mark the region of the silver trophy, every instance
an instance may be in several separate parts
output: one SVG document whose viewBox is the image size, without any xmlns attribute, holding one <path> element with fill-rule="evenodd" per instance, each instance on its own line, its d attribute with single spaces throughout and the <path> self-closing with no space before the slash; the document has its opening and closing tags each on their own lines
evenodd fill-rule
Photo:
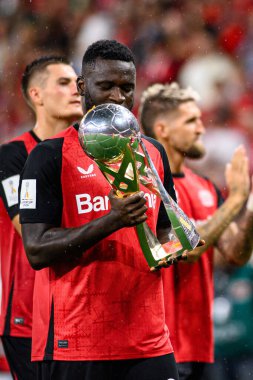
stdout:
<svg viewBox="0 0 253 380">
<path fill-rule="evenodd" d="M 138 123 L 135 117 L 129 110 L 122 106 L 113 104 L 104 104 L 93 108 L 84 116 L 80 124 L 79 131 L 79 141 L 85 153 L 95 161 L 106 178 L 113 188 L 117 189 L 117 195 L 121 197 L 129 195 L 140 190 L 140 183 L 152 192 L 160 197 L 164 205 L 172 226 L 168 242 L 162 245 L 146 223 L 141 223 L 135 227 L 142 250 L 147 261 L 150 267 L 159 267 L 159 261 L 165 259 L 168 263 L 176 257 L 180 256 L 186 250 L 193 250 L 197 245 L 200 238 L 193 224 L 177 204 L 166 191 L 159 176 L 142 139 Z"/>
</svg>

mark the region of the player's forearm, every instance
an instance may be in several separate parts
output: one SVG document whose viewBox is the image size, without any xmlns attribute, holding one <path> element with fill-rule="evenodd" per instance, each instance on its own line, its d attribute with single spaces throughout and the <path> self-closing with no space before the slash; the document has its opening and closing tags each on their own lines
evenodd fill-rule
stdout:
<svg viewBox="0 0 253 380">
<path fill-rule="evenodd" d="M 205 252 L 209 247 L 215 245 L 218 241 L 223 232 L 224 232 L 231 222 L 238 214 L 243 206 L 244 200 L 243 198 L 234 196 L 232 196 L 227 198 L 227 199 L 220 208 L 216 210 L 216 211 L 208 221 L 197 228 L 198 231 L 201 237 L 205 242 L 205 243 L 202 247 L 198 248 L 198 254 Z"/>
<path fill-rule="evenodd" d="M 111 212 L 105 216 L 97 219 L 81 227 L 62 229 L 64 228 L 56 228 L 49 225 L 41 224 L 26 224 L 22 225 L 22 231 L 24 244 L 28 259 L 32 267 L 37 270 L 47 267 L 58 261 L 74 261 L 88 249 L 120 228 L 123 228 L 120 222 Z"/>
<path fill-rule="evenodd" d="M 241 266 L 247 263 L 251 256 L 253 248 L 253 212 L 248 210 L 245 208 L 239 220 L 236 224 L 234 229 L 234 233 L 232 235 L 232 231 L 228 231 L 228 233 L 225 233 L 220 240 L 218 246 L 219 250 L 223 255 L 226 260 L 232 264 L 236 265 Z"/>
</svg>

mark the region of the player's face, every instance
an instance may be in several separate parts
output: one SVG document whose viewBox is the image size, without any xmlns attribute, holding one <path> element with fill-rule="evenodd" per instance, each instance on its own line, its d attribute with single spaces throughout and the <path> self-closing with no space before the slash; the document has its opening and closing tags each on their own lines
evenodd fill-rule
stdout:
<svg viewBox="0 0 253 380">
<path fill-rule="evenodd" d="M 205 148 L 202 141 L 202 136 L 204 132 L 205 134 L 205 129 L 201 119 L 201 112 L 197 104 L 193 101 L 190 101 L 183 103 L 179 106 L 178 110 L 168 123 L 169 136 L 168 141 L 171 148 L 181 153 L 186 157 L 191 158 L 201 158 L 205 153 Z"/>
<path fill-rule="evenodd" d="M 77 76 L 75 72 L 71 66 L 66 64 L 52 64 L 47 67 L 47 72 L 48 74 L 43 85 L 42 84 L 41 92 L 44 109 L 48 116 L 58 119 L 65 119 L 71 122 L 80 119 L 82 116 L 81 98 L 78 93 L 76 83 Z"/>
<path fill-rule="evenodd" d="M 112 103 L 121 105 L 131 110 L 133 106 L 136 77 L 136 72 L 134 64 L 131 62 L 127 62 L 115 60 L 109 60 L 97 59 L 95 63 L 91 68 L 87 68 L 85 74 L 85 78 L 79 77 L 78 82 L 79 91 L 84 97 L 84 111 L 87 111 L 95 105 L 95 106 L 106 103 Z"/>
</svg>

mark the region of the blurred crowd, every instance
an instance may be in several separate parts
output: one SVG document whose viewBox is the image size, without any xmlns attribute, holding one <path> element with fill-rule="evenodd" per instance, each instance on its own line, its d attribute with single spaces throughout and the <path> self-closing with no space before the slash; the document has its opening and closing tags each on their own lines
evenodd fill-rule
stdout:
<svg viewBox="0 0 253 380">
<path fill-rule="evenodd" d="M 18 0 L 0 0 L 0 114 L 1 142 L 28 129 L 33 125 L 33 117 L 24 102 L 20 88 L 21 73 L 28 62 L 43 54 L 57 53 L 67 55 L 79 73 L 83 53 L 86 47 L 95 40 L 103 38 L 114 38 L 130 47 L 136 56 L 138 72 L 138 83 L 135 112 L 138 106 L 138 99 L 142 90 L 150 83 L 178 81 L 185 86 L 191 85 L 201 95 L 201 104 L 207 131 L 205 140 L 212 159 L 206 158 L 211 171 L 216 172 L 216 164 L 227 162 L 235 146 L 242 142 L 248 146 L 249 154 L 253 157 L 253 6 L 253 0 L 93 0 Z M 218 179 L 218 186 L 223 184 L 222 174 Z"/>
<path fill-rule="evenodd" d="M 150 83 L 179 81 L 182 85 L 193 87 L 200 95 L 200 103 L 203 113 L 203 120 L 207 130 L 204 138 L 207 149 L 207 157 L 194 164 L 194 168 L 209 176 L 220 188 L 224 190 L 224 167 L 231 157 L 235 148 L 241 143 L 247 147 L 253 173 L 253 0 L 247 0 L 60 0 L 0 0 L 0 143 L 13 137 L 32 127 L 34 122 L 33 115 L 24 102 L 20 88 L 21 76 L 26 64 L 39 56 L 54 53 L 68 56 L 79 74 L 83 54 L 87 46 L 95 40 L 106 38 L 115 39 L 129 46 L 135 54 L 137 65 L 137 85 L 136 100 L 134 112 L 137 113 L 140 94 Z"/>
<path fill-rule="evenodd" d="M 103 38 L 114 38 L 130 47 L 136 56 L 138 77 L 135 112 L 137 110 L 140 93 L 148 85 L 155 82 L 169 82 L 177 80 L 186 86 L 190 85 L 200 93 L 205 125 L 207 126 L 206 142 L 209 153 L 205 160 L 205 167 L 217 177 L 218 185 L 223 186 L 223 174 L 217 175 L 217 165 L 224 164 L 230 158 L 235 146 L 241 142 L 247 145 L 250 156 L 253 157 L 253 48 L 253 0 L 91 0 L 49 0 L 0 0 L 0 116 L 1 142 L 30 128 L 33 124 L 33 116 L 25 104 L 20 89 L 21 74 L 26 64 L 35 58 L 44 54 L 57 53 L 68 56 L 79 73 L 83 51 L 93 41 Z"/>
</svg>

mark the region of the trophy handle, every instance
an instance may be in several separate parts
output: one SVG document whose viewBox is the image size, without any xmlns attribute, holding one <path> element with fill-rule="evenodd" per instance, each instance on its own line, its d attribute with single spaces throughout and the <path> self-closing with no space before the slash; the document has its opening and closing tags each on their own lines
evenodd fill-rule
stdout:
<svg viewBox="0 0 253 380">
<path fill-rule="evenodd" d="M 150 267 L 159 268 L 158 262 L 165 258 L 168 263 L 170 262 L 170 258 L 175 252 L 178 257 L 179 253 L 183 253 L 184 249 L 181 244 L 179 240 L 177 239 L 175 234 L 173 234 L 174 239 L 165 244 L 161 244 L 157 238 L 153 233 L 149 227 L 146 222 L 140 224 L 135 227 L 136 229 L 140 245 L 142 249 L 144 255 L 149 266 Z"/>
<path fill-rule="evenodd" d="M 144 154 L 144 157 L 137 152 L 135 153 L 136 159 L 140 161 L 142 165 L 141 166 L 142 172 L 140 176 L 140 180 L 142 184 L 148 187 L 150 186 L 150 184 L 146 185 L 145 183 L 147 178 L 150 176 L 153 180 L 153 184 L 154 188 L 159 195 L 163 203 L 168 216 L 171 222 L 172 227 L 183 246 L 185 250 L 190 250 L 194 249 L 197 245 L 200 239 L 200 237 L 193 224 L 191 221 L 183 211 L 166 191 L 159 176 L 155 167 L 143 142 L 140 136 L 139 139 L 139 143 L 142 150 Z M 144 161 L 144 165 L 149 167 L 143 171 L 143 163 Z M 181 255 L 183 251 L 181 249 L 177 255 Z"/>
</svg>

